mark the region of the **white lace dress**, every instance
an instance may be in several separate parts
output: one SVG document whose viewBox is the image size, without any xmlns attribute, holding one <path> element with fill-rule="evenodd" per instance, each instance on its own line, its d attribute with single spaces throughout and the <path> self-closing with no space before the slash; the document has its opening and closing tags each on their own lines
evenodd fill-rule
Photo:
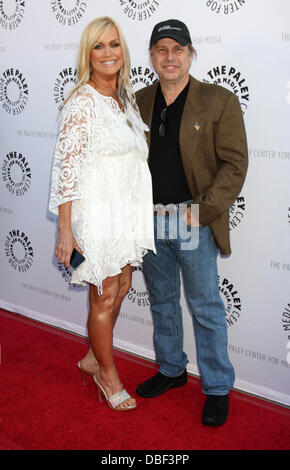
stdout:
<svg viewBox="0 0 290 470">
<path fill-rule="evenodd" d="M 138 266 L 149 249 L 155 251 L 154 239 L 152 189 L 151 177 L 147 162 L 148 147 L 143 132 L 148 129 L 130 104 L 123 113 L 113 98 L 101 95 L 87 83 L 77 90 L 63 108 L 61 116 L 59 135 L 56 147 L 52 171 L 52 181 L 49 208 L 53 213 L 58 214 L 58 205 L 72 200 L 71 219 L 73 234 L 79 246 L 83 249 L 86 260 L 73 272 L 71 282 L 82 285 L 89 283 L 96 285 L 102 294 L 102 282 L 106 277 L 118 274 L 125 265 Z"/>
</svg>

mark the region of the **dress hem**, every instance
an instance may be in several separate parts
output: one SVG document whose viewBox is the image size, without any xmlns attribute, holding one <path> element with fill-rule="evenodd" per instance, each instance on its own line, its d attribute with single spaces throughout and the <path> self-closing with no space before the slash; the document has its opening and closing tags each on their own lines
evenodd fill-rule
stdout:
<svg viewBox="0 0 290 470">
<path fill-rule="evenodd" d="M 150 248 L 143 248 L 143 254 L 141 255 L 141 259 L 136 259 L 130 260 L 125 263 L 121 263 L 114 274 L 110 274 L 104 277 L 99 281 L 95 280 L 87 280 L 84 278 L 80 280 L 75 280 L 71 279 L 70 284 L 74 284 L 82 286 L 86 286 L 90 284 L 92 284 L 96 286 L 98 290 L 98 295 L 102 295 L 103 291 L 102 289 L 102 285 L 103 281 L 109 277 L 113 277 L 119 274 L 121 274 L 121 269 L 128 265 L 133 266 L 138 266 L 143 263 L 143 258 L 147 253 L 149 249 Z"/>
</svg>

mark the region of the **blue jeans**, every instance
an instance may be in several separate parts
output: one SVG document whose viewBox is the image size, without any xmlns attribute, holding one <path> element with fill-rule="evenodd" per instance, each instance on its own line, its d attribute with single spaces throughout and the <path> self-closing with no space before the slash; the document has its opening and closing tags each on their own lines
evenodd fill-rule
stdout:
<svg viewBox="0 0 290 470">
<path fill-rule="evenodd" d="M 198 364 L 203 392 L 209 395 L 226 395 L 233 386 L 235 374 L 228 356 L 227 345 L 227 332 L 225 308 L 219 292 L 218 283 L 217 259 L 218 251 L 209 226 L 194 229 L 199 236 L 199 243 L 197 248 L 188 250 L 183 248 L 183 243 L 178 230 L 177 237 L 170 236 L 169 217 L 164 215 L 165 223 L 164 238 L 157 238 L 157 216 L 155 216 L 155 232 L 156 256 L 151 250 L 143 259 L 143 270 L 149 293 L 153 319 L 154 331 L 153 338 L 156 357 L 156 361 L 160 366 L 160 372 L 168 376 L 177 376 L 182 374 L 188 362 L 186 354 L 183 350 L 183 330 L 182 313 L 180 303 L 180 270 L 183 277 L 183 284 L 188 307 L 193 320 Z M 176 214 L 177 225 L 187 227 L 185 221 L 179 221 Z"/>
</svg>

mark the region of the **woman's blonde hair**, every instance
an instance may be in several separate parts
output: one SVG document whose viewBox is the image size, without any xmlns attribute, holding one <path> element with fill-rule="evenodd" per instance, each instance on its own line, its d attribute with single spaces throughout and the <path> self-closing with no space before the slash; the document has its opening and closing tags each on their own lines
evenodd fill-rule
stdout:
<svg viewBox="0 0 290 470">
<path fill-rule="evenodd" d="M 88 24 L 82 34 L 78 53 L 77 72 L 77 76 L 78 78 L 76 86 L 70 91 L 63 104 L 65 104 L 76 90 L 88 82 L 92 71 L 90 60 L 90 55 L 93 48 L 98 44 L 109 29 L 113 27 L 117 29 L 124 59 L 124 63 L 118 73 L 117 84 L 117 92 L 120 99 L 125 106 L 128 101 L 135 107 L 135 99 L 133 89 L 130 80 L 130 57 L 128 48 L 123 34 L 117 22 L 111 18 L 106 16 L 104 17 L 96 18 Z"/>
</svg>

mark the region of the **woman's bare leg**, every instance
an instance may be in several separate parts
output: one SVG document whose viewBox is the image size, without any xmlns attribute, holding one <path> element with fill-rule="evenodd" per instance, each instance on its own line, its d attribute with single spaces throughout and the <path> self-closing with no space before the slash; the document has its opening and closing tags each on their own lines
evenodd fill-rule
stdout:
<svg viewBox="0 0 290 470">
<path fill-rule="evenodd" d="M 94 285 L 90 285 L 90 291 L 89 295 L 90 303 L 90 309 L 88 321 L 88 330 L 90 343 L 92 351 L 99 365 L 99 371 L 97 374 L 98 380 L 104 388 L 109 397 L 121 391 L 123 387 L 118 375 L 115 365 L 113 355 L 113 329 L 115 321 L 114 306 L 117 300 L 120 289 L 120 284 L 121 274 L 116 276 L 106 278 L 103 282 L 103 291 L 102 295 L 98 295 L 98 290 Z M 136 403 L 132 397 L 119 406 L 125 408 Z"/>
<path fill-rule="evenodd" d="M 120 285 L 118 294 L 114 304 L 113 313 L 113 324 L 115 325 L 116 322 L 120 311 L 121 305 L 127 293 L 130 288 L 132 281 L 132 273 L 133 269 L 131 265 L 126 265 L 122 270 L 122 272 L 120 278 Z"/>
<path fill-rule="evenodd" d="M 113 329 L 117 320 L 120 310 L 121 305 L 131 285 L 132 279 L 132 273 L 133 269 L 132 266 L 128 265 L 123 268 L 120 276 L 119 285 L 119 290 L 114 304 L 113 311 Z M 89 372 L 93 374 L 98 374 L 99 370 L 99 366 L 91 347 L 90 345 L 87 355 L 82 359 L 81 363 L 84 370 Z"/>
</svg>

